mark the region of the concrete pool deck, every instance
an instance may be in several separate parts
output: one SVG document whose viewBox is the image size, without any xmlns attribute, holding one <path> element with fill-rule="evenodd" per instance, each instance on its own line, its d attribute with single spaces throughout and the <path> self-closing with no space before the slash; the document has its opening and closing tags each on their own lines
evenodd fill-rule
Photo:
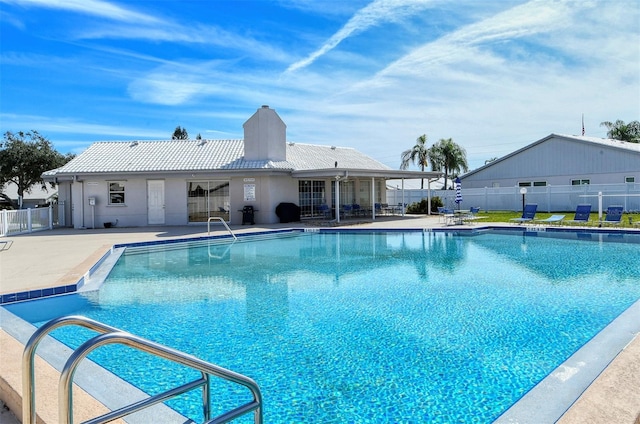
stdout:
<svg viewBox="0 0 640 424">
<path fill-rule="evenodd" d="M 0 252 L 0 295 L 9 293 L 74 284 L 115 244 L 207 236 L 207 226 L 184 226 L 178 227 L 117 228 L 89 230 L 57 229 L 10 237 L 13 242 L 9 249 Z M 640 424 L 640 337 L 636 338 L 617 356 L 564 415 L 558 422 L 565 424 L 582 423 L 619 423 Z M 20 416 L 21 370 L 19 365 L 23 346 L 1 329 L 0 332 L 0 398 L 16 415 Z M 357 228 L 427 228 L 442 227 L 438 217 L 409 217 L 382 217 L 374 222 L 357 223 Z M 232 230 L 237 234 L 282 228 L 295 228 L 304 227 L 303 223 L 244 226 L 233 226 Z M 39 401 L 39 412 L 45 423 L 57 422 L 57 411 L 54 406 Z M 212 226 L 212 233 L 217 235 L 227 233 L 219 226 Z M 87 399 L 89 409 L 100 410 L 101 406 Z M 40 404 L 55 411 L 40 411 Z M 57 379 L 51 378 L 56 387 L 51 389 L 57 394 Z M 0 422 L 5 423 L 7 414 L 3 412 Z M 537 422 L 533 416 L 531 422 Z"/>
</svg>

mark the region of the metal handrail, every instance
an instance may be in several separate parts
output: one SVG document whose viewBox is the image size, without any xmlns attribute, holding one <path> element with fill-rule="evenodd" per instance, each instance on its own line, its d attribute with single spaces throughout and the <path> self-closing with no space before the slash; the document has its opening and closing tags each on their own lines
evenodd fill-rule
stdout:
<svg viewBox="0 0 640 424">
<path fill-rule="evenodd" d="M 164 401 L 201 386 L 203 390 L 203 406 L 206 423 L 225 423 L 249 412 L 254 412 L 254 423 L 259 424 L 263 422 L 262 397 L 259 387 L 251 378 L 201 360 L 193 356 L 122 331 L 118 329 L 82 316 L 68 316 L 55 319 L 36 330 L 27 343 L 23 355 L 23 424 L 36 424 L 34 360 L 36 348 L 42 339 L 50 332 L 57 328 L 67 325 L 77 325 L 103 333 L 87 341 L 73 352 L 65 364 L 60 377 L 59 394 L 59 422 L 72 424 L 72 389 L 73 377 L 77 366 L 90 352 L 104 345 L 116 343 L 128 346 L 197 370 L 201 372 L 201 378 L 95 418 L 84 423 L 98 424 L 108 422 Z M 212 375 L 242 385 L 250 390 L 254 400 L 211 420 L 209 377 Z"/>
<path fill-rule="evenodd" d="M 235 240 L 237 240 L 237 238 L 230 228 L 224 220 L 223 218 L 219 217 L 209 217 L 207 222 L 208 234 L 209 236 L 210 234 L 210 224 L 212 220 L 216 220 L 221 222 L 234 239 Z"/>
</svg>

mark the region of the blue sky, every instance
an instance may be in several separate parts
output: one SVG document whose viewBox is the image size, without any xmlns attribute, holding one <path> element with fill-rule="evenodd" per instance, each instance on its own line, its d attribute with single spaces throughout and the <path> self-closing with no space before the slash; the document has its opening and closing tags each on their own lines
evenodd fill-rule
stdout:
<svg viewBox="0 0 640 424">
<path fill-rule="evenodd" d="M 271 105 L 286 123 L 288 141 L 353 147 L 394 168 L 399 168 L 401 152 L 413 146 L 418 135 L 427 133 L 429 144 L 450 137 L 465 149 L 472 169 L 483 165 L 485 160 L 504 155 L 552 133 L 580 135 L 582 114 L 587 136 L 605 137 L 601 121 L 640 120 L 640 3 L 636 0 L 575 1 L 445 0 L 224 0 L 198 1 L 0 0 L 0 131 L 36 130 L 52 141 L 57 151 L 79 153 L 96 140 L 169 139 L 177 125 L 187 128 L 190 136 L 216 139 L 243 138 L 242 125 L 262 104 Z"/>
</svg>

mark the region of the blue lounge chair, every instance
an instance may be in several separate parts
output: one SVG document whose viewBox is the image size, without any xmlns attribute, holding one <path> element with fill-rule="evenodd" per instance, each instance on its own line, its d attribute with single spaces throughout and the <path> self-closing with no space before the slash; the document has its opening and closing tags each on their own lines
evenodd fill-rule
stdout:
<svg viewBox="0 0 640 424">
<path fill-rule="evenodd" d="M 565 215 L 551 215 L 551 216 L 545 219 L 537 220 L 535 220 L 536 222 L 541 223 L 551 224 L 554 223 L 561 223 L 562 221 L 565 217 Z"/>
<path fill-rule="evenodd" d="M 608 224 L 617 225 L 621 223 L 622 214 L 624 209 L 623 206 L 610 206 L 607 208 L 605 220 L 599 221 L 600 226 Z"/>
<path fill-rule="evenodd" d="M 514 218 L 510 220 L 521 223 L 531 221 L 534 219 L 537 209 L 537 204 L 526 204 L 524 208 L 522 216 L 519 218 Z"/>
<path fill-rule="evenodd" d="M 590 204 L 577 204 L 575 215 L 573 220 L 566 221 L 564 222 L 571 223 L 587 224 L 590 218 L 591 206 Z"/>
</svg>

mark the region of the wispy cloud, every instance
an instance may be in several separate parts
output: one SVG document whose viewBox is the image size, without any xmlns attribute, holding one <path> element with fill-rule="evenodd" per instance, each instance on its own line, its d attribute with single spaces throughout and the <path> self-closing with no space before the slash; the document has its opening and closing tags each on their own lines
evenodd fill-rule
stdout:
<svg viewBox="0 0 640 424">
<path fill-rule="evenodd" d="M 47 0 L 0 0 L 0 2 L 17 5 L 24 7 L 37 7 L 51 9 L 57 9 L 106 18 L 117 21 L 133 23 L 156 24 L 163 22 L 155 17 L 116 5 L 111 3 L 98 0 L 59 0 L 55 1 Z"/>
<path fill-rule="evenodd" d="M 528 3 L 517 6 L 491 17 L 459 29 L 433 42 L 428 43 L 416 49 L 409 54 L 394 62 L 378 73 L 371 83 L 380 78 L 391 75 L 422 74 L 434 66 L 455 62 L 463 62 L 478 55 L 478 47 L 485 46 L 489 49 L 494 45 L 507 40 L 511 41 L 539 34 L 547 33 L 560 26 L 565 19 L 569 19 L 576 7 L 562 1 L 535 0 Z"/>
<path fill-rule="evenodd" d="M 145 40 L 155 42 L 170 42 L 188 44 L 198 44 L 222 47 L 231 51 L 237 51 L 241 54 L 277 62 L 288 63 L 292 60 L 290 54 L 277 47 L 259 41 L 255 38 L 228 31 L 220 27 L 195 23 L 184 24 L 180 22 L 127 8 L 101 0 L 0 0 L 0 2 L 24 7 L 43 8 L 65 11 L 88 15 L 108 20 L 108 24 L 94 22 L 89 26 L 72 28 L 72 37 L 76 40 L 107 39 L 128 39 Z M 16 24 L 24 28 L 24 24 L 16 20 Z"/>
<path fill-rule="evenodd" d="M 345 39 L 352 35 L 366 30 L 382 22 L 388 22 L 398 20 L 403 16 L 415 14 L 416 11 L 430 7 L 431 1 L 423 0 L 374 0 L 372 3 L 361 9 L 337 32 L 333 35 L 318 49 L 305 58 L 294 63 L 287 68 L 286 72 L 293 72 L 308 66 L 320 57 L 332 50 Z"/>
</svg>

